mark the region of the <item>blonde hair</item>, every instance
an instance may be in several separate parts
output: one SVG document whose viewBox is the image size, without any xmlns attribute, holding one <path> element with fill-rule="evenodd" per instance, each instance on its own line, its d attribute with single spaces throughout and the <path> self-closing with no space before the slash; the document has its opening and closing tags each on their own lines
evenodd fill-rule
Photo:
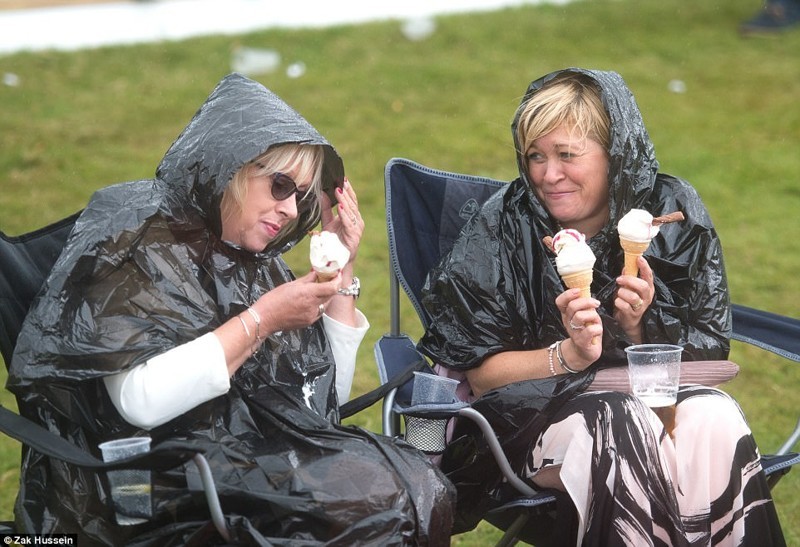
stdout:
<svg viewBox="0 0 800 547">
<path fill-rule="evenodd" d="M 318 145 L 306 145 L 290 143 L 271 147 L 266 152 L 247 163 L 234 174 L 230 183 L 224 191 L 220 207 L 223 223 L 240 212 L 247 199 L 248 178 L 255 176 L 270 176 L 278 172 L 285 173 L 294 172 L 298 180 L 311 180 L 310 186 L 301 196 L 298 192 L 298 211 L 305 214 L 318 215 L 320 207 L 319 202 L 322 190 L 322 169 L 324 154 L 323 148 Z M 300 214 L 284 227 L 284 232 L 291 231 L 300 219 Z"/>
<path fill-rule="evenodd" d="M 600 98 L 600 91 L 591 79 L 584 75 L 573 73 L 565 73 L 546 83 L 526 101 L 521 104 L 518 110 L 517 141 L 522 149 L 518 152 L 524 155 L 534 141 L 548 134 L 560 126 L 566 126 L 577 140 L 588 138 L 600 144 L 607 152 L 610 148 L 610 118 Z"/>
</svg>

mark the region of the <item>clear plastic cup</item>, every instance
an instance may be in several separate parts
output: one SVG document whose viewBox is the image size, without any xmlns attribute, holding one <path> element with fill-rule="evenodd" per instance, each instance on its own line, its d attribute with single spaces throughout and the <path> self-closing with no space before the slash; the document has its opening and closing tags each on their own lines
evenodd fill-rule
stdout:
<svg viewBox="0 0 800 547">
<path fill-rule="evenodd" d="M 456 389 L 459 384 L 458 380 L 423 372 L 415 371 L 411 405 L 438 403 L 453 403 L 456 399 Z"/>
<path fill-rule="evenodd" d="M 131 525 L 145 522 L 152 517 L 151 484 L 151 475 L 149 470 L 124 470 L 108 471 L 108 476 L 118 524 L 123 525 Z M 104 461 L 109 462 L 127 458 L 150 450 L 151 437 L 133 437 L 104 442 L 99 445 Z"/>
<path fill-rule="evenodd" d="M 680 378 L 680 368 L 682 347 L 669 344 L 640 344 L 626 348 L 628 363 L 628 370 L 632 393 L 639 398 L 657 414 L 664 424 L 666 430 L 671 436 L 675 423 L 675 411 Z"/>
</svg>

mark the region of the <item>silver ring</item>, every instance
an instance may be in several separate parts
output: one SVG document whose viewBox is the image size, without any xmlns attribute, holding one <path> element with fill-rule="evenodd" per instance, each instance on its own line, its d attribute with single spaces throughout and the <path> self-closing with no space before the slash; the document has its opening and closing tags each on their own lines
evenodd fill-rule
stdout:
<svg viewBox="0 0 800 547">
<path fill-rule="evenodd" d="M 324 314 L 325 308 L 323 304 L 320 304 L 318 310 L 319 308 L 319 316 L 321 316 Z"/>
<path fill-rule="evenodd" d="M 585 327 L 585 325 L 575 325 L 571 322 L 573 321 L 571 320 L 569 321 L 569 325 L 572 330 L 579 331 L 584 329 Z"/>
<path fill-rule="evenodd" d="M 637 303 L 636 303 L 632 305 L 632 309 L 633 311 L 637 311 L 641 308 L 643 304 L 643 300 L 640 298 Z"/>
</svg>

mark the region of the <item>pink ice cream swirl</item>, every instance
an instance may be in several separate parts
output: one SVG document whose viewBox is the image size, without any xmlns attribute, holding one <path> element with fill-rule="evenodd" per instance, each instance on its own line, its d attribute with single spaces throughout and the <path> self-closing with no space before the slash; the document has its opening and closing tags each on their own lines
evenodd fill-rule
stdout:
<svg viewBox="0 0 800 547">
<path fill-rule="evenodd" d="M 559 275 L 563 276 L 592 269 L 596 259 L 593 252 L 586 242 L 584 234 L 574 229 L 563 229 L 555 234 L 552 241 L 553 249 L 556 254 L 556 265 Z"/>
</svg>

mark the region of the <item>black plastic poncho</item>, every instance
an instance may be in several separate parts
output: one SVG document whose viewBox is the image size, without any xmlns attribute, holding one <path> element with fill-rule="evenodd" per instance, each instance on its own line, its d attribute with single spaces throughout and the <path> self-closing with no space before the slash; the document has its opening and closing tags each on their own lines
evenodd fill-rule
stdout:
<svg viewBox="0 0 800 547">
<path fill-rule="evenodd" d="M 519 470 L 530 447 L 525 445 L 537 438 L 560 402 L 586 387 L 599 367 L 625 364 L 624 347 L 631 344 L 612 316 L 616 277 L 622 272 L 623 256 L 616 229 L 617 221 L 632 208 L 643 208 L 655 216 L 678 211 L 685 213 L 685 222 L 663 226 L 645 254 L 655 276 L 656 297 L 643 318 L 644 342 L 670 342 L 684 346 L 683 360 L 707 360 L 727 358 L 731 323 L 728 290 L 720 242 L 706 209 L 695 190 L 683 180 L 659 172 L 653 146 L 631 92 L 617 73 L 568 69 L 585 74 L 597 83 L 611 120 L 611 137 L 609 174 L 610 218 L 605 227 L 588 241 L 596 257 L 592 293 L 602 304 L 599 311 L 604 325 L 603 355 L 583 374 L 513 384 L 487 393 L 473 404 L 491 417 Z M 557 272 L 553 255 L 542 242 L 543 237 L 559 231 L 556 223 L 535 196 L 528 179 L 526 163 L 516 139 L 517 118 L 512 125 L 520 177 L 491 197 L 464 229 L 449 255 L 429 274 L 422 303 L 433 319 L 419 346 L 434 361 L 450 368 L 463 370 L 479 366 L 488 356 L 501 352 L 542 348 L 567 337 L 555 299 L 565 288 Z M 459 489 L 459 528 L 473 527 L 485 505 L 485 492 L 497 484 L 498 476 L 489 477 L 478 470 L 490 465 L 471 439 L 476 433 L 465 429 L 463 436 L 452 443 L 442 465 Z M 533 82 L 525 94 L 524 101 L 561 71 Z"/>
<path fill-rule="evenodd" d="M 101 441 L 142 433 L 121 418 L 105 391 L 102 379 L 207 333 L 242 311 L 265 292 L 294 278 L 280 254 L 295 244 L 320 220 L 318 211 L 300 210 L 296 228 L 256 256 L 221 241 L 220 201 L 224 189 L 237 169 L 275 145 L 290 142 L 324 145 L 326 153 L 323 188 L 330 192 L 343 173 L 342 160 L 322 136 L 295 111 L 261 85 L 235 73 L 222 80 L 166 154 L 153 179 L 125 183 L 99 190 L 91 199 L 23 327 L 11 365 L 8 386 L 18 397 L 21 412 L 95 454 Z M 230 391 L 149 432 L 155 444 L 164 439 L 187 440 L 205 448 L 234 539 L 251 545 L 298 544 L 353 544 L 366 539 L 377 544 L 441 544 L 449 542 L 452 488 L 420 452 L 359 429 L 339 425 L 334 361 L 320 321 L 305 329 L 276 333 L 232 376 Z M 105 477 L 51 460 L 25 449 L 15 518 L 20 532 L 80 532 L 80 544 L 203 545 L 215 542 L 193 464 L 153 476 L 154 520 L 126 529 L 115 525 Z"/>
</svg>

